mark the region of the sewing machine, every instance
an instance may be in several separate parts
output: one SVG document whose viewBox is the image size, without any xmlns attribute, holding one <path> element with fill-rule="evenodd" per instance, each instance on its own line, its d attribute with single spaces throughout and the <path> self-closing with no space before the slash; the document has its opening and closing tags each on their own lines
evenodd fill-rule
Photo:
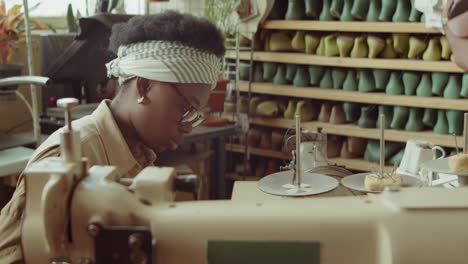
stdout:
<svg viewBox="0 0 468 264">
<path fill-rule="evenodd" d="M 67 127 L 62 134 L 62 158 L 48 158 L 33 164 L 26 171 L 26 205 L 22 231 L 22 245 L 25 263 L 78 263 L 82 264 L 103 263 L 159 263 L 163 264 L 196 263 L 346 263 L 351 264 L 466 263 L 468 256 L 465 243 L 468 236 L 468 189 L 420 188 L 389 189 L 378 195 L 354 197 L 335 197 L 331 198 L 236 201 L 223 200 L 213 201 L 174 202 L 174 169 L 165 167 L 147 167 L 130 182 L 120 179 L 114 167 L 95 166 L 88 170 L 86 159 L 81 157 L 78 138 L 79 132 L 72 129 L 70 119 L 71 108 L 76 102 L 72 100 L 59 102 L 67 111 L 66 119 Z"/>
</svg>

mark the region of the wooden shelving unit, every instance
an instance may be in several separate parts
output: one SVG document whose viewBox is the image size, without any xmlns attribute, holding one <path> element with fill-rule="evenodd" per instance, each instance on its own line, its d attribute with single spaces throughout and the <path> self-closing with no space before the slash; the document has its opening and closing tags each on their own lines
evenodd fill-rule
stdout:
<svg viewBox="0 0 468 264">
<path fill-rule="evenodd" d="M 252 83 L 249 88 L 248 83 L 242 83 L 238 86 L 241 92 L 250 92 L 259 94 L 324 100 L 370 104 L 395 105 L 424 108 L 468 111 L 468 99 L 447 99 L 439 97 L 432 97 L 426 98 L 414 96 L 398 95 L 388 95 L 382 92 L 376 93 L 362 93 L 355 91 L 334 90 L 315 87 L 297 87 L 290 85 L 276 85 L 269 83 Z M 401 59 L 397 59 L 334 57 L 321 56 L 297 52 L 274 52 L 256 51 L 252 54 L 244 51 L 239 54 L 241 60 L 251 60 L 251 54 L 254 61 L 323 66 L 334 67 L 382 69 L 406 71 L 462 73 L 464 71 L 451 61 L 432 61 Z M 318 21 L 306 20 L 268 20 L 260 26 L 264 29 L 281 30 L 295 30 L 331 32 L 394 33 L 440 34 L 439 30 L 425 27 L 422 23 L 363 22 Z M 302 123 L 304 129 L 316 130 L 320 127 L 323 132 L 330 134 L 375 139 L 379 139 L 379 130 L 375 128 L 371 129 L 360 128 L 355 124 L 334 124 L 315 121 Z M 389 141 L 405 142 L 410 139 L 416 139 L 429 141 L 437 145 L 448 147 L 455 147 L 455 141 L 453 135 L 440 135 L 429 131 L 417 132 L 411 132 L 399 130 L 386 130 L 385 139 Z M 249 117 L 250 124 L 283 129 L 294 128 L 294 120 L 279 118 Z M 376 164 L 359 159 L 330 158 L 330 164 L 334 164 L 354 170 L 367 171 Z M 253 148 L 249 148 L 249 152 L 253 155 L 282 159 L 289 159 L 288 155 L 281 152 Z M 227 150 L 241 153 L 245 151 L 244 146 L 232 145 L 226 148 Z M 226 57 L 232 59 L 236 58 L 235 53 L 228 50 Z M 460 135 L 456 140 L 460 145 L 463 140 Z M 225 115 L 229 118 L 233 115 Z"/>
<path fill-rule="evenodd" d="M 329 158 L 329 164 L 331 165 L 342 166 L 346 168 L 351 170 L 364 171 L 369 171 L 373 167 L 377 168 L 379 164 L 370 162 L 360 159 L 355 159 L 333 158 Z M 280 159 L 286 160 L 290 160 L 290 155 L 282 152 L 269 150 L 265 149 L 255 148 L 249 147 L 248 150 L 251 155 Z M 225 150 L 240 153 L 244 153 L 245 148 L 241 145 L 235 144 L 227 144 Z M 391 170 L 394 168 L 391 166 L 386 166 L 385 169 L 387 170 Z"/>
<path fill-rule="evenodd" d="M 314 121 L 301 123 L 303 128 L 315 131 L 318 128 L 322 128 L 323 132 L 330 134 L 345 136 L 349 136 L 372 139 L 379 139 L 379 129 L 375 128 L 361 128 L 353 124 L 336 124 Z M 385 133 L 385 140 L 400 142 L 405 142 L 409 139 L 416 139 L 429 141 L 440 146 L 451 147 L 455 147 L 455 143 L 453 135 L 442 135 L 433 133 L 428 131 L 412 132 L 388 129 Z M 273 118 L 251 117 L 249 119 L 251 124 L 277 128 L 293 128 L 295 124 L 294 120 L 292 120 L 281 118 Z M 463 142 L 463 136 L 457 136 L 457 142 Z M 225 115 L 226 118 L 232 119 L 230 115 Z"/>
<path fill-rule="evenodd" d="M 420 23 L 404 23 L 382 22 L 349 22 L 327 21 L 296 20 L 295 20 L 269 20 L 260 26 L 265 29 L 295 30 L 322 31 L 345 32 L 380 32 L 411 33 L 421 33 L 436 34 L 441 32 L 438 29 L 432 28 L 426 28 L 424 24 Z"/>
<path fill-rule="evenodd" d="M 416 71 L 445 72 L 462 73 L 464 71 L 451 61 L 430 61 L 403 59 L 377 59 L 361 58 L 339 57 L 331 57 L 314 55 L 294 52 L 270 52 L 256 51 L 253 55 L 253 60 L 257 61 L 287 63 L 292 64 L 315 65 L 340 67 L 359 68 L 389 69 L 393 70 Z M 240 60 L 250 60 L 250 52 L 240 52 Z M 236 57 L 235 52 L 227 51 L 225 56 L 230 59 L 235 59 Z"/>
<path fill-rule="evenodd" d="M 348 91 L 331 89 L 327 89 L 315 87 L 298 87 L 290 85 L 277 85 L 270 83 L 251 83 L 251 92 L 261 94 L 295 97 L 326 100 L 347 102 L 351 102 L 375 104 L 376 103 L 384 105 L 398 105 L 402 106 L 426 108 L 441 109 L 447 109 L 468 111 L 468 99 L 447 99 L 440 97 L 423 97 L 403 95 L 389 95 L 381 92 L 375 93 L 364 93 L 356 91 Z M 248 83 L 240 83 L 240 91 L 245 92 L 249 92 L 249 87 Z"/>
</svg>

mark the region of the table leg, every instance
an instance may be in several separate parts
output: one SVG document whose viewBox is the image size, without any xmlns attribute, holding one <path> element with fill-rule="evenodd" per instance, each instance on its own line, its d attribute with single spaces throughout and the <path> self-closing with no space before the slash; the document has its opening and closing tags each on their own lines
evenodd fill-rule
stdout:
<svg viewBox="0 0 468 264">
<path fill-rule="evenodd" d="M 218 137 L 214 139 L 214 147 L 215 151 L 212 165 L 211 186 L 211 199 L 227 199 L 226 194 L 226 179 L 225 175 L 226 169 L 226 160 L 225 141 L 225 137 Z"/>
</svg>

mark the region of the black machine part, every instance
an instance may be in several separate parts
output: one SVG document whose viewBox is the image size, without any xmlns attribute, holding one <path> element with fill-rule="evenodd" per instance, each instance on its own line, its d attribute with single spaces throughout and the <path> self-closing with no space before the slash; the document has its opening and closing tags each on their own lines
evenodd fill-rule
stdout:
<svg viewBox="0 0 468 264">
<path fill-rule="evenodd" d="M 113 25 L 117 23 L 128 21 L 133 15 L 102 14 L 91 17 L 83 18 L 79 20 L 81 32 L 78 34 L 71 33 L 61 34 L 47 34 L 41 35 L 41 41 L 42 75 L 50 78 L 54 83 L 44 91 L 43 100 L 44 98 L 43 106 L 49 106 L 49 98 L 53 97 L 57 99 L 64 97 L 72 97 L 81 99 L 85 99 L 87 103 L 96 102 L 98 101 L 97 87 L 99 83 L 105 83 L 108 79 L 105 64 L 117 57 L 108 48 L 110 34 Z"/>
<path fill-rule="evenodd" d="M 156 244 L 152 237 L 151 232 L 146 227 L 136 226 L 102 226 L 98 224 L 92 223 L 88 225 L 88 232 L 90 236 L 94 237 L 95 251 L 95 264 L 105 264 L 109 263 L 118 264 L 153 264 L 155 260 L 155 248 Z"/>
</svg>

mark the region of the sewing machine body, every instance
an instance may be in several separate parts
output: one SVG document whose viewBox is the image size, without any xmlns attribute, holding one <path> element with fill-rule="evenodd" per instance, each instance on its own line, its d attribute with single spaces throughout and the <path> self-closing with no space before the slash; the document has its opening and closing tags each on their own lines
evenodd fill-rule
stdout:
<svg viewBox="0 0 468 264">
<path fill-rule="evenodd" d="M 241 202 L 228 200 L 218 201 L 173 202 L 174 194 L 173 186 L 174 171 L 170 168 L 149 167 L 142 171 L 129 187 L 121 184 L 113 167 L 92 167 L 87 175 L 85 163 L 63 163 L 59 158 L 49 158 L 34 164 L 26 172 L 26 215 L 23 225 L 23 248 L 26 263 L 50 263 L 58 260 L 70 263 L 100 263 L 96 258 L 96 234 L 100 229 L 91 231 L 90 227 L 138 226 L 147 228 L 156 242 L 153 248 L 153 256 L 145 256 L 155 263 L 208 263 L 209 241 L 261 241 L 294 242 L 303 241 L 320 243 L 320 263 L 398 264 L 413 263 L 464 263 L 468 257 L 465 244 L 468 233 L 468 188 L 449 189 L 437 188 L 404 189 L 373 196 L 344 197 Z"/>
</svg>

